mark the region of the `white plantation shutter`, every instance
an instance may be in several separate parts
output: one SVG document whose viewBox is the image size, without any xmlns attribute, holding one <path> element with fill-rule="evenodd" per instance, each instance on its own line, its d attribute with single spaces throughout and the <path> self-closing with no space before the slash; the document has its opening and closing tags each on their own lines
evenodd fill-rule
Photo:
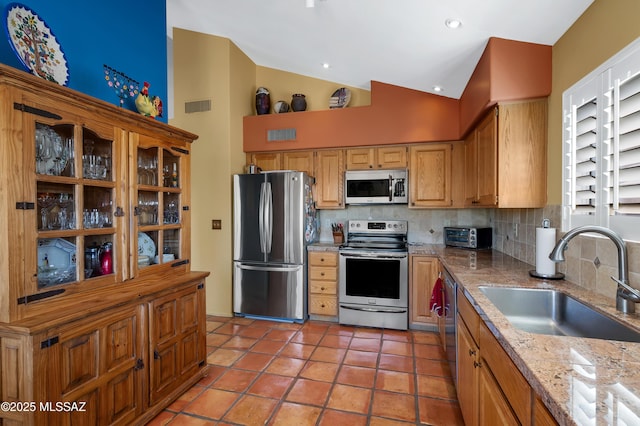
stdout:
<svg viewBox="0 0 640 426">
<path fill-rule="evenodd" d="M 563 230 L 567 230 L 580 225 L 593 224 L 608 227 L 619 233 L 624 239 L 640 241 L 640 39 L 638 39 L 565 92 L 563 96 L 563 193 Z"/>
</svg>

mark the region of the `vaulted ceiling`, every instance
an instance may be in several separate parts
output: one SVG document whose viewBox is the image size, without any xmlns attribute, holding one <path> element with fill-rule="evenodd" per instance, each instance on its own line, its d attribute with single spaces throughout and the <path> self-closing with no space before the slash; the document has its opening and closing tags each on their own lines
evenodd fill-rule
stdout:
<svg viewBox="0 0 640 426">
<path fill-rule="evenodd" d="M 495 37 L 548 45 L 553 45 L 591 4 L 592 0 L 297 0 L 167 0 L 167 33 L 171 38 L 173 27 L 229 38 L 257 65 L 291 72 L 368 90 L 372 80 L 455 98 L 460 97 L 490 37 Z M 450 19 L 460 20 L 461 24 L 457 29 L 448 28 L 444 23 Z M 438 93 L 435 86 L 443 88 Z"/>
</svg>

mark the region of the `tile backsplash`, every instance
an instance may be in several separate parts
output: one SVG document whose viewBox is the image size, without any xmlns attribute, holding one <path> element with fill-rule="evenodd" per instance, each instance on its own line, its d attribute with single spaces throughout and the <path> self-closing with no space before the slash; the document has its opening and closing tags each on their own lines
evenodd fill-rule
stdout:
<svg viewBox="0 0 640 426">
<path fill-rule="evenodd" d="M 618 266 L 617 251 L 614 244 L 607 237 L 578 235 L 569 242 L 565 255 L 565 261 L 557 264 L 557 271 L 565 274 L 566 279 L 585 288 L 615 300 L 616 284 L 610 277 L 618 275 Z M 494 229 L 494 248 L 529 264 L 535 269 L 536 228 L 541 226 L 543 218 L 551 220 L 551 228 L 558 228 L 557 239 L 564 235 L 561 231 L 561 206 L 547 206 L 542 209 L 497 209 L 492 212 L 492 218 Z M 640 243 L 634 242 L 626 242 L 629 271 L 629 281 L 633 287 L 640 288 Z"/>
</svg>

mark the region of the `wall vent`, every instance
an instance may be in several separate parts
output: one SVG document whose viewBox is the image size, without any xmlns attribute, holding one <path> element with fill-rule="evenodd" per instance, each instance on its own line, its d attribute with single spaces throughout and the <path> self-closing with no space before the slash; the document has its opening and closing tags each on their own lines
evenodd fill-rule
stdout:
<svg viewBox="0 0 640 426">
<path fill-rule="evenodd" d="M 277 141 L 296 140 L 296 128 L 289 128 L 287 129 L 277 129 L 267 130 L 267 142 Z"/>
<path fill-rule="evenodd" d="M 185 113 L 189 114 L 190 113 L 210 111 L 211 109 L 211 99 L 195 101 L 185 102 Z"/>
</svg>

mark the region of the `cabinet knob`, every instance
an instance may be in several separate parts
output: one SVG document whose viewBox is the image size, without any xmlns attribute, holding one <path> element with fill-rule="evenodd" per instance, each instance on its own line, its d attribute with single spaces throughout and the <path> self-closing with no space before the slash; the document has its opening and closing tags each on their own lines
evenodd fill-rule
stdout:
<svg viewBox="0 0 640 426">
<path fill-rule="evenodd" d="M 324 277 L 326 275 L 324 274 L 326 273 L 322 272 L 319 274 Z"/>
<path fill-rule="evenodd" d="M 320 261 L 323 262 L 326 260 L 323 258 L 321 258 Z"/>
<path fill-rule="evenodd" d="M 373 165 L 369 165 L 369 168 L 373 168 Z"/>
<path fill-rule="evenodd" d="M 481 363 L 476 361 L 474 361 L 474 368 L 479 368 L 481 367 Z"/>
<path fill-rule="evenodd" d="M 472 356 L 476 354 L 476 351 L 471 349 L 469 349 L 469 356 Z"/>
<path fill-rule="evenodd" d="M 325 289 L 325 287 L 321 287 L 321 290 L 324 291 Z"/>
<path fill-rule="evenodd" d="M 325 306 L 325 304 L 321 304 L 321 307 L 324 308 Z"/>
</svg>

